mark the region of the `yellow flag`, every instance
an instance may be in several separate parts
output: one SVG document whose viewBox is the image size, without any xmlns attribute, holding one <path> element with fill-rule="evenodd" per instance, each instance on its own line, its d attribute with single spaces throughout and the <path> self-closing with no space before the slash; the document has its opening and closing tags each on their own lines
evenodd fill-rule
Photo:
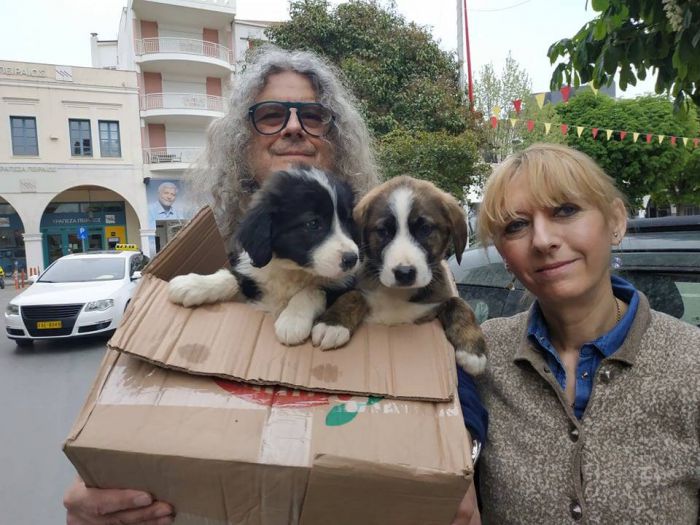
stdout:
<svg viewBox="0 0 700 525">
<path fill-rule="evenodd" d="M 551 124 L 550 122 L 546 122 L 544 123 L 545 129 L 545 134 L 548 134 L 550 132 Z"/>
<path fill-rule="evenodd" d="M 511 118 L 510 121 L 513 128 L 515 127 L 518 121 L 518 119 L 516 118 Z"/>
<path fill-rule="evenodd" d="M 497 105 L 492 108 L 492 116 L 500 117 L 501 108 Z"/>
<path fill-rule="evenodd" d="M 638 132 L 633 132 L 633 142 L 636 143 L 639 137 L 640 133 Z"/>
<path fill-rule="evenodd" d="M 658 141 L 660 145 L 663 141 L 665 137 L 665 135 L 658 135 Z"/>
<path fill-rule="evenodd" d="M 684 146 L 687 146 L 688 140 L 687 136 L 682 138 Z"/>
<path fill-rule="evenodd" d="M 576 129 L 578 138 L 579 137 L 580 137 L 584 129 L 584 127 L 582 126 L 577 126 Z"/>
<path fill-rule="evenodd" d="M 611 136 L 613 132 L 614 131 L 610 129 L 606 129 L 606 139 L 609 140 L 610 140 Z"/>
<path fill-rule="evenodd" d="M 599 90 L 598 88 L 595 88 L 591 83 L 590 87 L 592 91 L 595 94 L 593 95 L 597 95 Z"/>
<path fill-rule="evenodd" d="M 545 98 L 545 93 L 540 93 L 535 95 L 536 101 L 540 109 L 542 109 L 544 104 Z"/>
</svg>

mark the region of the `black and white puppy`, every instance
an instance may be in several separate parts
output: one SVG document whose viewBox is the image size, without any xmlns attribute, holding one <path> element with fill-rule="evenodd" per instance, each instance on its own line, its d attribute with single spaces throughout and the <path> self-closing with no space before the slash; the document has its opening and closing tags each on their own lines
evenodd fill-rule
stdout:
<svg viewBox="0 0 700 525">
<path fill-rule="evenodd" d="M 344 345 L 361 321 L 392 325 L 402 323 L 423 322 L 439 318 L 443 325 L 447 338 L 455 348 L 457 363 L 470 373 L 477 374 L 484 370 L 486 363 L 484 338 L 471 309 L 461 298 L 454 296 L 451 278 L 443 261 L 452 242 L 458 262 L 467 242 L 466 214 L 455 198 L 426 181 L 403 176 L 392 179 L 372 190 L 360 201 L 354 211 L 354 219 L 360 233 L 363 263 L 358 276 L 357 289 L 344 294 L 320 317 L 312 332 L 312 344 L 328 349 Z"/>
<path fill-rule="evenodd" d="M 290 345 L 302 343 L 309 337 L 315 319 L 327 308 L 327 294 L 340 293 L 352 285 L 359 258 L 358 247 L 352 238 L 353 194 L 351 188 L 328 173 L 314 168 L 301 167 L 272 174 L 258 191 L 236 234 L 236 248 L 231 256 L 231 270 L 223 269 L 211 275 L 190 274 L 176 277 L 169 282 L 169 297 L 171 301 L 188 307 L 234 299 L 240 293 L 246 300 L 275 317 L 275 331 L 280 342 Z"/>
</svg>

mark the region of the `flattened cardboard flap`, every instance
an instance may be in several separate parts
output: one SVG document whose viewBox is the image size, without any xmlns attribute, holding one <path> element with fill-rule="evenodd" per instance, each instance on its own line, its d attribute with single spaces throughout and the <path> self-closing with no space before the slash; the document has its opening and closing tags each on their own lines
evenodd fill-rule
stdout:
<svg viewBox="0 0 700 525">
<path fill-rule="evenodd" d="M 224 245 L 210 209 L 202 210 L 150 264 L 119 328 L 109 343 L 110 347 L 165 367 L 188 372 L 260 384 L 281 385 L 306 390 L 434 401 L 452 400 L 456 378 L 454 352 L 438 321 L 419 325 L 409 324 L 397 326 L 362 325 L 344 348 L 324 352 L 308 343 L 291 347 L 280 344 L 275 337 L 273 318 L 242 303 L 230 302 L 187 308 L 171 303 L 167 297 L 167 279 L 187 272 L 212 273 L 227 264 Z"/>
</svg>

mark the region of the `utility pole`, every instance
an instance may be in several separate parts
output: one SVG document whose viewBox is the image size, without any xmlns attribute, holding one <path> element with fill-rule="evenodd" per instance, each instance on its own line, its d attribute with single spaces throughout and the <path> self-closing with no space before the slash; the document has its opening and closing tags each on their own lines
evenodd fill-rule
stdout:
<svg viewBox="0 0 700 525">
<path fill-rule="evenodd" d="M 467 64 L 468 86 L 468 90 L 470 110 L 473 110 L 474 106 L 474 98 L 473 85 L 471 61 L 470 50 L 470 45 L 468 23 L 468 17 L 467 0 L 463 0 L 465 43 Z"/>
</svg>

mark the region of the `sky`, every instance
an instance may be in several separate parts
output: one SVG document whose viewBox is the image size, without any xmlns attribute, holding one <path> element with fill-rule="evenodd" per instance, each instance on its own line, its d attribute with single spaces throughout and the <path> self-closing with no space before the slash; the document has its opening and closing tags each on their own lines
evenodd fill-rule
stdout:
<svg viewBox="0 0 700 525">
<path fill-rule="evenodd" d="M 559 39 L 572 36 L 595 14 L 585 0 L 468 0 L 469 32 L 473 74 L 476 78 L 481 67 L 491 62 L 499 73 L 509 51 L 530 76 L 534 92 L 548 91 L 552 68 L 546 55 L 550 45 Z M 10 60 L 80 66 L 90 66 L 90 33 L 96 32 L 100 40 L 116 39 L 121 11 L 128 0 L 0 0 L 0 17 L 3 21 L 3 29 L 0 33 L 0 60 Z M 457 0 L 396 0 L 397 10 L 408 19 L 428 28 L 444 50 L 455 51 L 457 47 Z M 288 19 L 288 0 L 237 0 L 237 15 L 239 19 L 282 20 Z M 653 91 L 653 77 L 649 75 L 647 81 L 623 93 L 618 90 L 618 96 L 629 97 Z M 338 4 L 341 0 L 331 0 L 332 5 Z"/>
</svg>

